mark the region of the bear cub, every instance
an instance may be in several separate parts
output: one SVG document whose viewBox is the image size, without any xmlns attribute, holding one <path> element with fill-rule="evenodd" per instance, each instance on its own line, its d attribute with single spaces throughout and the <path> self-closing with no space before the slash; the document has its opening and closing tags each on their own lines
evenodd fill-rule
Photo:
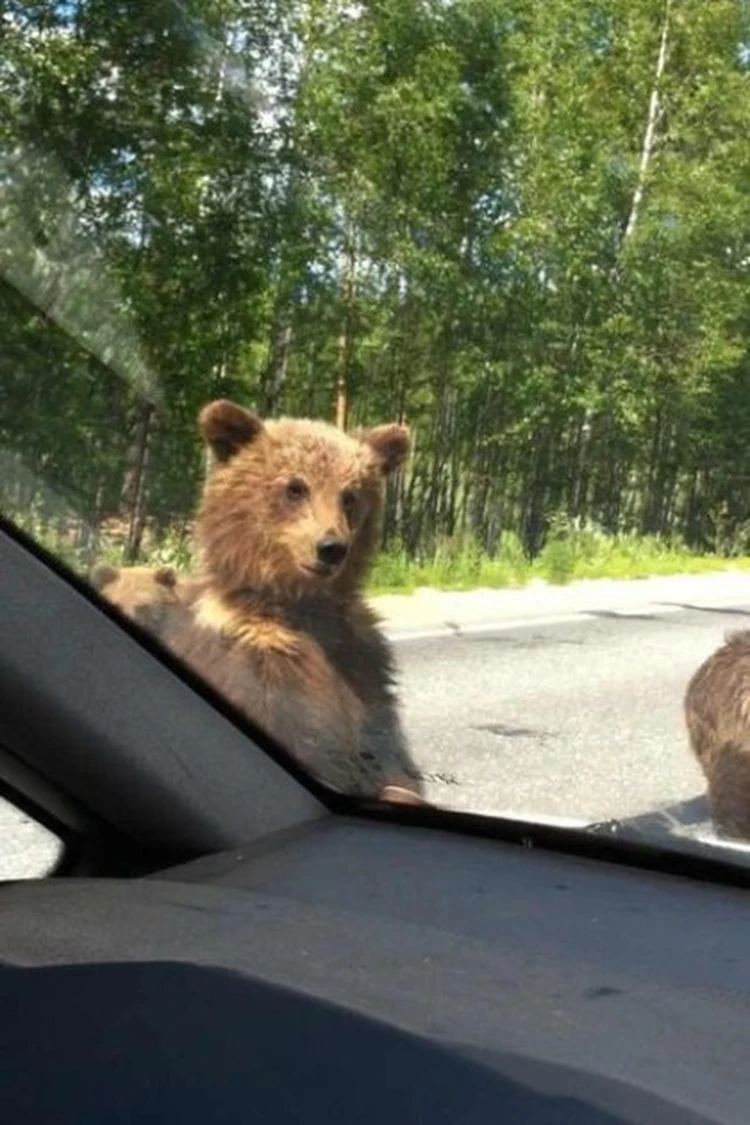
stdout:
<svg viewBox="0 0 750 1125">
<path fill-rule="evenodd" d="M 321 780 L 341 792 L 418 804 L 423 787 L 406 746 L 397 710 L 392 652 L 363 596 L 364 580 L 378 546 L 386 477 L 403 463 L 409 450 L 409 430 L 397 424 L 379 426 L 350 436 L 323 422 L 286 418 L 265 421 L 232 401 L 218 400 L 203 408 L 198 426 L 211 451 L 214 466 L 206 482 L 196 524 L 199 573 L 187 604 L 171 605 L 158 630 L 164 643 Z"/>
<path fill-rule="evenodd" d="M 707 780 L 709 802 L 715 829 L 720 836 L 750 842 L 750 630 L 731 634 L 724 644 L 707 659 L 691 678 L 685 695 L 684 708 L 691 748 L 702 768 Z"/>
<path fill-rule="evenodd" d="M 179 604 L 186 591 L 186 581 L 180 578 L 174 568 L 167 566 L 154 568 L 138 566 L 120 568 L 106 564 L 98 564 L 91 572 L 89 580 L 98 593 L 126 615 L 145 627 L 158 631 L 166 606 Z"/>
</svg>

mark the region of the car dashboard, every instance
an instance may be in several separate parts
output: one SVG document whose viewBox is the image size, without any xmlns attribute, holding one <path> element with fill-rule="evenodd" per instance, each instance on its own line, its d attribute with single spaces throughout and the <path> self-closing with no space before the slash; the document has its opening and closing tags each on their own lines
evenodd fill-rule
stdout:
<svg viewBox="0 0 750 1125">
<path fill-rule="evenodd" d="M 451 1122 L 678 1123 L 747 1121 L 750 1089 L 745 1050 L 749 997 L 746 951 L 750 907 L 745 891 L 421 827 L 328 817 L 258 842 L 135 879 L 53 879 L 0 886 L 0 985 L 4 1023 L 0 1076 L 5 1111 L 14 1122 L 249 1121 Z"/>
</svg>

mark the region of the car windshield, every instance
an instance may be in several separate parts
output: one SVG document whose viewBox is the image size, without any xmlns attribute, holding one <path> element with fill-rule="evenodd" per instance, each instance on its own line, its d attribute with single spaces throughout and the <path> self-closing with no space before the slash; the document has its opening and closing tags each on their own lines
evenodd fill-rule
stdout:
<svg viewBox="0 0 750 1125">
<path fill-rule="evenodd" d="M 0 499 L 5 518 L 93 585 L 99 597 L 147 631 L 330 788 L 364 797 L 553 823 L 683 848 L 699 840 L 744 862 L 750 834 L 750 576 L 750 20 L 741 0 L 376 0 L 82 0 L 30 3 L 5 0 L 0 65 Z"/>
</svg>

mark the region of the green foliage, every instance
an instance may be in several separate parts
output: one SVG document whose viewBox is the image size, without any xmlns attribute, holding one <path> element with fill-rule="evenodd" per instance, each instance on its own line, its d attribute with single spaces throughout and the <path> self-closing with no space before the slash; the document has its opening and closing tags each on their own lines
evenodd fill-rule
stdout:
<svg viewBox="0 0 750 1125">
<path fill-rule="evenodd" d="M 577 519 L 571 520 L 560 514 L 552 523 L 550 533 L 543 549 L 535 563 L 537 571 L 551 583 L 564 584 L 572 580 L 603 577 L 612 578 L 634 578 L 712 569 L 712 556 L 699 556 L 689 551 L 683 541 L 676 537 L 669 538 L 631 533 L 608 534 L 600 526 Z"/>
<path fill-rule="evenodd" d="M 407 417 L 415 435 L 415 457 L 390 498 L 385 538 L 394 547 L 374 575 L 387 584 L 513 582 L 533 564 L 561 581 L 603 568 L 671 567 L 681 537 L 694 551 L 745 552 L 750 488 L 750 173 L 747 5 L 731 0 L 548 0 L 544 4 L 491 0 L 208 0 L 63 3 L 5 4 L 0 79 L 0 443 L 24 463 L 26 477 L 2 476 L 0 498 L 5 509 L 27 513 L 43 483 L 63 493 L 102 551 L 146 556 L 156 540 L 164 560 L 187 558 L 177 531 L 193 512 L 204 466 L 195 431 L 196 411 L 212 396 L 234 396 L 262 410 L 334 418 L 336 396 L 353 424 Z M 124 521 L 126 547 L 105 532 L 112 519 Z"/>
</svg>

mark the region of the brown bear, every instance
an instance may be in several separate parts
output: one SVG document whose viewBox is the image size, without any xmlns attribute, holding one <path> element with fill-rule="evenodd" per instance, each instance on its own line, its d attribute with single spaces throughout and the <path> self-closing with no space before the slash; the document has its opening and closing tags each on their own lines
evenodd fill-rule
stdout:
<svg viewBox="0 0 750 1125">
<path fill-rule="evenodd" d="M 139 566 L 121 568 L 106 564 L 97 564 L 90 573 L 90 582 L 100 594 L 127 616 L 151 629 L 159 629 L 165 606 L 179 604 L 181 597 L 186 596 L 186 580 L 179 577 L 175 569 L 168 566 L 154 568 Z"/>
<path fill-rule="evenodd" d="M 742 631 L 729 636 L 724 644 L 705 661 L 690 680 L 685 696 L 684 707 L 690 743 L 707 779 L 711 814 L 717 833 L 724 837 L 750 841 L 750 631 Z"/>
<path fill-rule="evenodd" d="M 422 786 L 405 742 L 397 712 L 392 653 L 363 597 L 363 583 L 377 547 L 386 476 L 402 464 L 410 448 L 408 430 L 399 424 L 385 425 L 350 436 L 323 422 L 287 418 L 265 421 L 238 405 L 222 399 L 203 408 L 198 426 L 214 457 L 195 525 L 201 571 L 188 606 L 170 606 L 160 638 L 180 657 L 321 780 L 339 791 L 407 803 L 421 803 Z"/>
</svg>

